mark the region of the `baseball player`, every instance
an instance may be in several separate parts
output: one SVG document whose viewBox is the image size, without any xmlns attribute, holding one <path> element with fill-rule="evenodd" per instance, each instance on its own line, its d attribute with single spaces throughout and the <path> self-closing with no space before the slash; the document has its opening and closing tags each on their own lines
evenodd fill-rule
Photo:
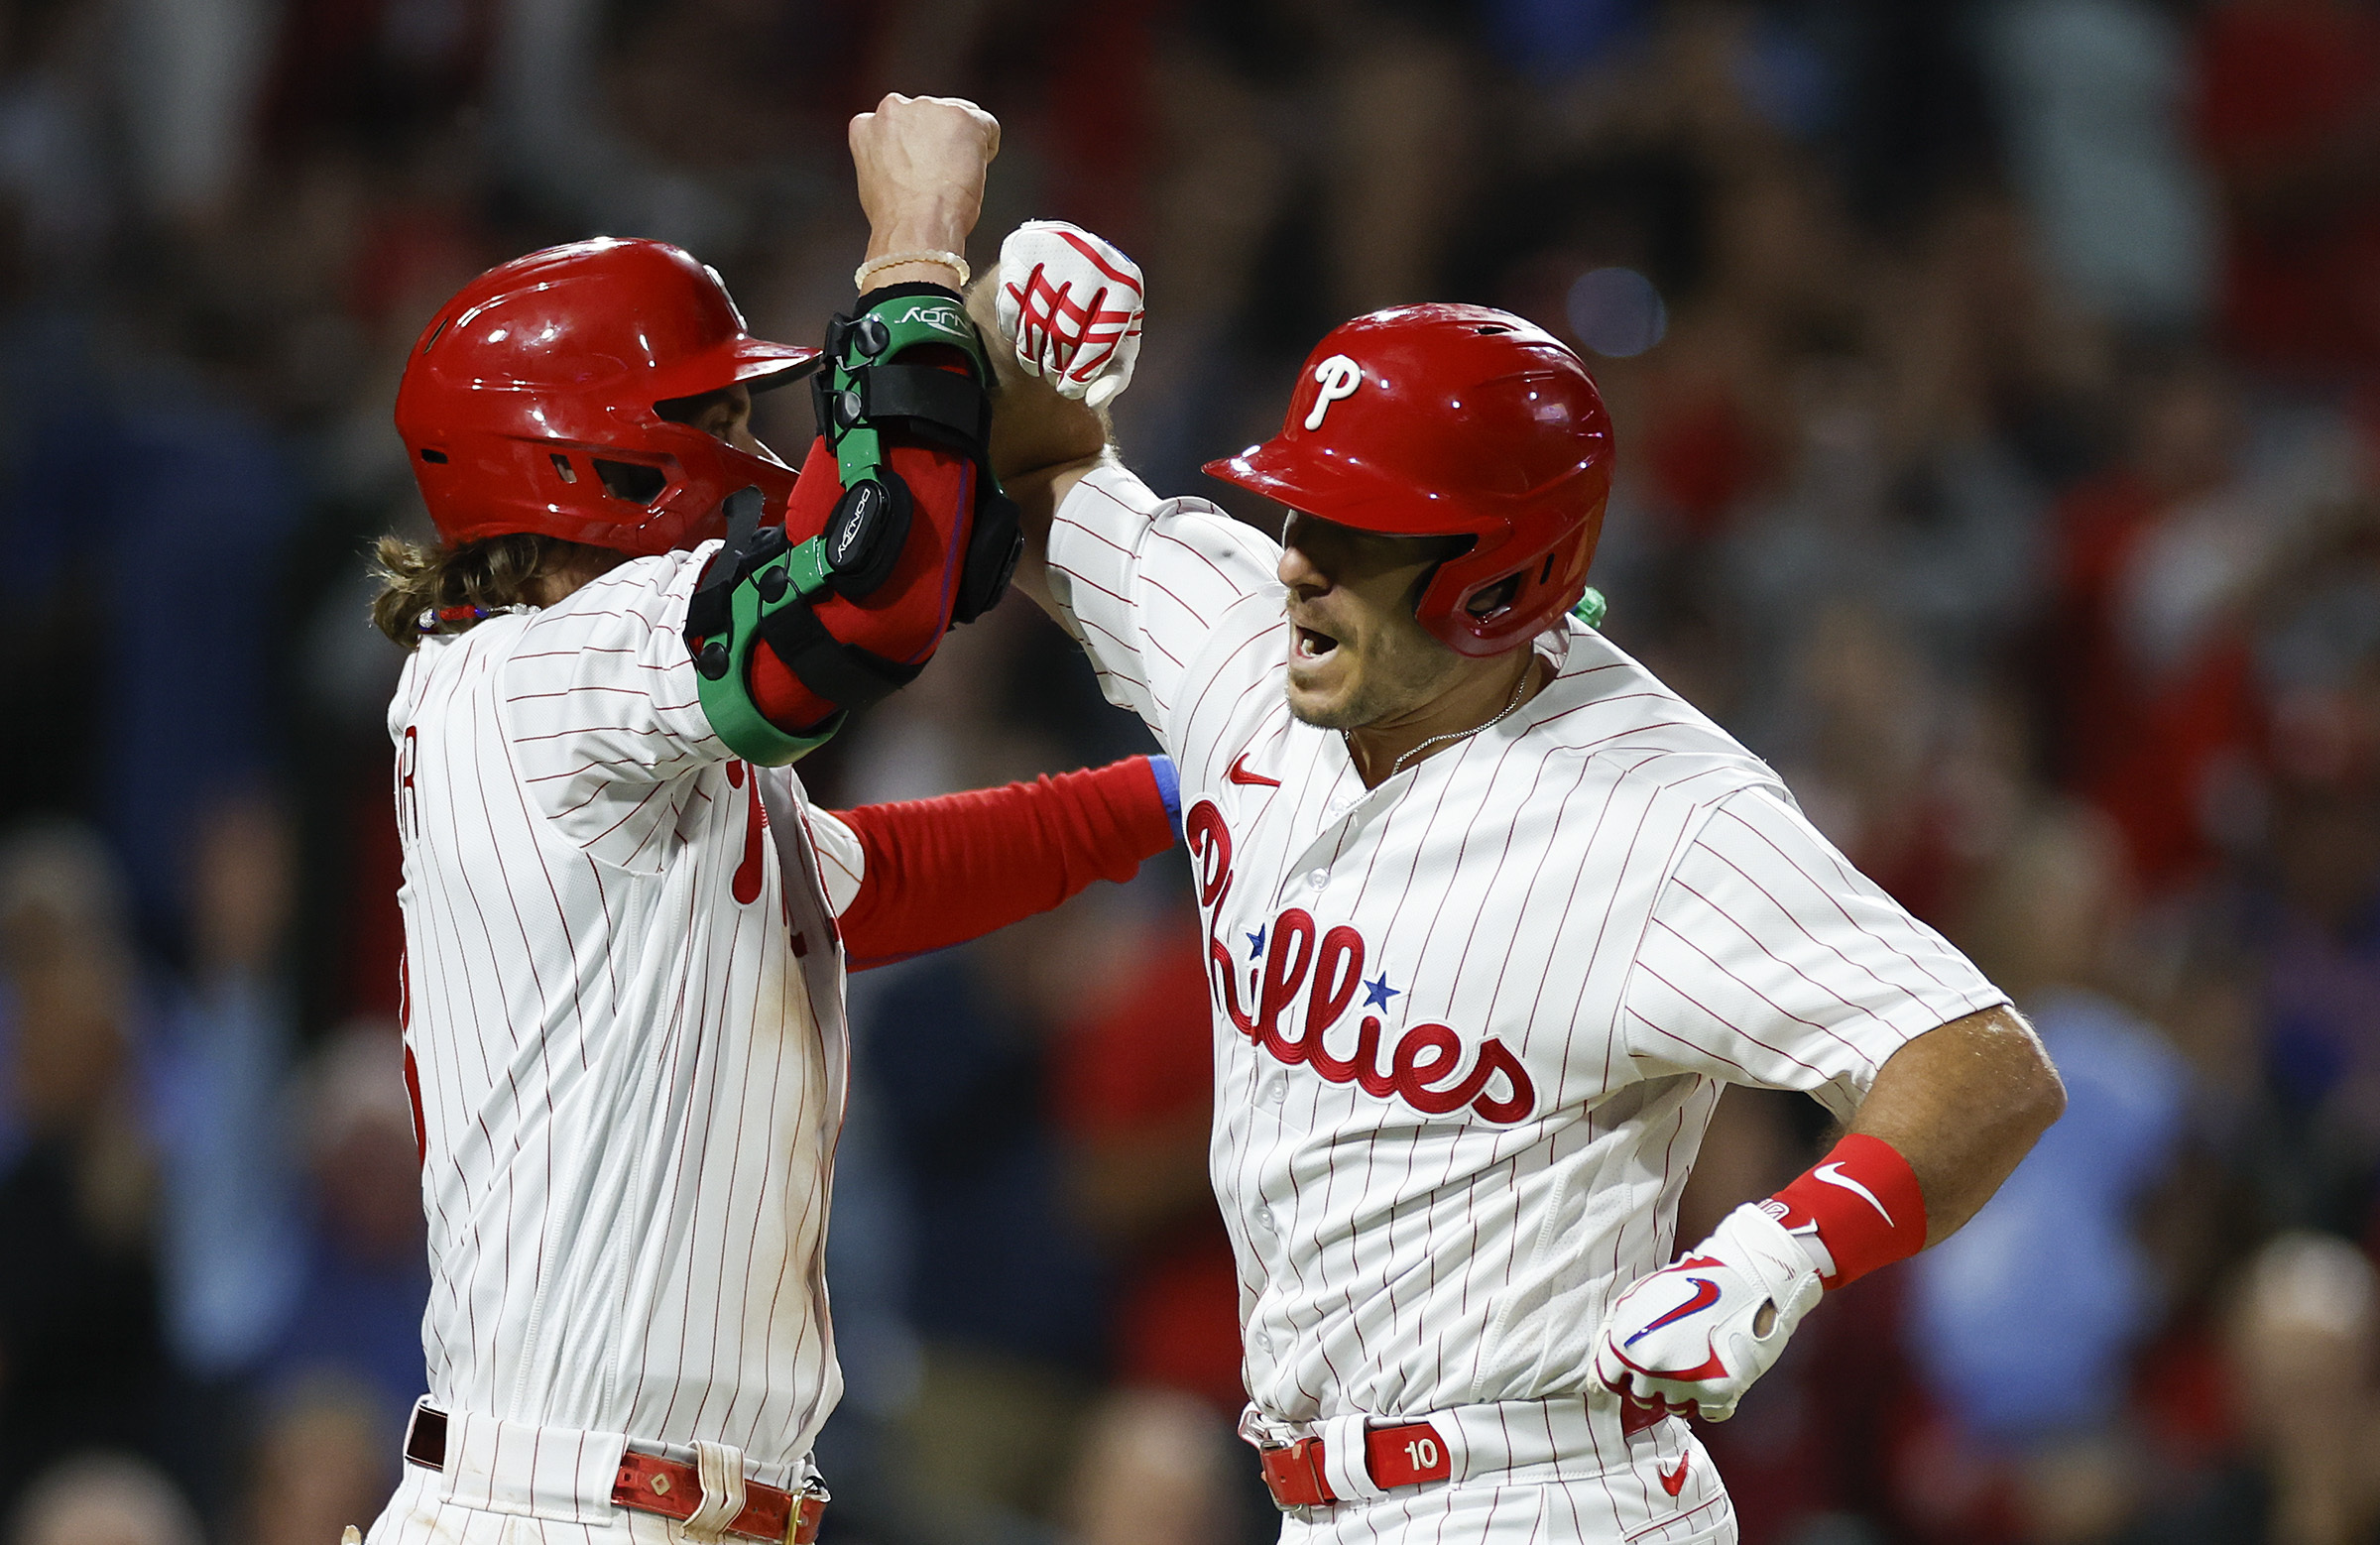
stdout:
<svg viewBox="0 0 2380 1545">
<path fill-rule="evenodd" d="M 1293 1543 L 1380 1538 L 1732 1541 L 1732 1507 L 1682 1414 L 1724 1419 L 1825 1292 L 1952 1233 L 1978 1208 L 2063 1106 L 2057 1075 L 2001 992 L 1852 868 L 1806 821 L 1772 772 L 1577 616 L 1605 506 L 1612 437 L 1598 392 L 1575 354 L 1519 316 L 1469 305 L 1415 305 L 1359 317 L 1326 336 L 1301 370 L 1280 434 L 1207 470 L 1287 507 L 1278 543 L 1195 499 L 1158 499 L 1107 451 L 1096 407 L 1125 387 L 1141 319 L 1139 272 L 1116 249 L 1074 228 L 1036 223 L 1013 234 L 974 305 L 1011 360 L 995 458 L 1023 504 L 1037 597 L 1084 647 L 1111 700 L 1139 714 L 1178 764 L 1215 1010 L 1218 1099 L 1210 1171 L 1239 1255 L 1250 1439 Z M 1675 1262 L 1675 1206 L 1724 1084 L 1806 1090 L 1848 1126 L 1826 1159 L 1767 1201 L 1743 1205 Z"/>
<path fill-rule="evenodd" d="M 433 1286 L 423 1325 L 429 1387 L 408 1427 L 405 1480 L 369 1538 L 394 1542 L 810 1540 L 825 1496 L 808 1452 L 840 1389 L 823 1282 L 824 1229 L 846 1070 L 843 965 L 939 947 L 1041 908 L 1170 843 L 1162 769 L 1143 759 L 1039 784 L 832 816 L 812 808 L 785 765 L 920 668 L 947 628 L 993 603 L 1015 558 L 1014 515 L 984 472 L 988 367 L 955 289 L 999 126 L 968 103 L 893 97 L 853 123 L 852 145 L 873 237 L 854 312 L 829 328 L 827 355 L 751 338 L 715 274 L 661 243 L 594 241 L 536 254 L 483 275 L 438 312 L 409 358 L 396 418 L 442 541 L 433 550 L 389 543 L 381 622 L 414 649 L 390 714 L 404 869 L 406 1072 L 420 1141 Z M 749 390 L 816 366 L 824 431 L 798 478 L 750 433 Z"/>
</svg>

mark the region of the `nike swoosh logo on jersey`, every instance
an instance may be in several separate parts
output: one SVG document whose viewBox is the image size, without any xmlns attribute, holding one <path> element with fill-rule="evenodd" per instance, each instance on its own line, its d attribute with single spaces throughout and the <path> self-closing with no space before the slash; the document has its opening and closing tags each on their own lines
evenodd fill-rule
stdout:
<svg viewBox="0 0 2380 1545">
<path fill-rule="evenodd" d="M 1633 1346 L 1635 1342 L 1655 1331 L 1695 1314 L 1717 1302 L 1721 1294 L 1716 1284 L 1706 1279 L 1686 1278 L 1696 1286 L 1696 1293 L 1687 1301 L 1656 1319 L 1622 1343 L 1623 1348 Z"/>
<path fill-rule="evenodd" d="M 1680 1495 L 1692 1455 L 1690 1450 L 1681 1456 L 1675 1471 L 1657 1471 L 1662 1487 L 1669 1496 L 1674 1497 Z"/>
<path fill-rule="evenodd" d="M 1820 1181 L 1851 1192 L 1862 1198 L 1882 1216 L 1888 1227 L 1897 1228 L 1897 1224 L 1880 1199 L 1868 1188 L 1858 1181 L 1841 1173 L 1842 1167 L 1840 1161 L 1820 1165 L 1812 1174 Z"/>
<path fill-rule="evenodd" d="M 1282 786 L 1279 780 L 1249 771 L 1246 766 L 1247 754 L 1243 753 L 1231 764 L 1227 773 L 1227 780 L 1234 784 L 1276 787 Z"/>
</svg>

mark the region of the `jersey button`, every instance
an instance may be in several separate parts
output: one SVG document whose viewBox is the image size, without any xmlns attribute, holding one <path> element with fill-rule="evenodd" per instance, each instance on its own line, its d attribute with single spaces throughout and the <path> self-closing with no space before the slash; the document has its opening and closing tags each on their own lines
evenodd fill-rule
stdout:
<svg viewBox="0 0 2380 1545">
<path fill-rule="evenodd" d="M 1306 882 L 1309 888 L 1316 891 L 1320 891 L 1327 885 L 1330 875 L 1328 868 L 1317 868 L 1309 873 L 1306 877 Z"/>
<path fill-rule="evenodd" d="M 1255 1221 L 1259 1227 L 1267 1232 L 1273 1231 L 1275 1226 L 1274 1217 L 1269 1207 L 1260 1204 L 1255 1212 Z"/>
<path fill-rule="evenodd" d="M 1285 1101 L 1287 1089 L 1287 1081 L 1285 1076 L 1275 1077 L 1266 1087 L 1263 1097 L 1271 1103 L 1280 1104 Z"/>
<path fill-rule="evenodd" d="M 1260 1330 L 1255 1333 L 1253 1340 L 1258 1349 L 1269 1354 L 1272 1349 L 1272 1341 L 1267 1332 Z"/>
</svg>

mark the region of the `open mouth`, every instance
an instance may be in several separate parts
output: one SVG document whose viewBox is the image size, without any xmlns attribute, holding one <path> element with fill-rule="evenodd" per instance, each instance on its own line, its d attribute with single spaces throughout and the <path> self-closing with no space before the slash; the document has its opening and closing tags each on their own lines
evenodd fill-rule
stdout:
<svg viewBox="0 0 2380 1545">
<path fill-rule="evenodd" d="M 1312 660 L 1325 657 L 1337 649 L 1339 640 L 1327 634 L 1301 625 L 1293 625 L 1295 629 L 1295 639 L 1293 651 L 1295 657 Z"/>
</svg>

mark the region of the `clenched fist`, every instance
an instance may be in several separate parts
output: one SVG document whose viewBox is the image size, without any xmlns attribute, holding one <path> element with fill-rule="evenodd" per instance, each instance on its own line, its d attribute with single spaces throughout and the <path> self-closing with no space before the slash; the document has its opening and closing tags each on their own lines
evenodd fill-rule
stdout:
<svg viewBox="0 0 2380 1545">
<path fill-rule="evenodd" d="M 1129 386 L 1140 345 L 1145 286 L 1138 266 L 1114 245 L 1075 225 L 1057 221 L 1029 221 L 1009 236 L 1003 246 L 997 311 L 1000 330 L 1023 370 L 1048 381 L 1063 396 L 1083 401 L 1094 409 L 1103 408 Z"/>
<path fill-rule="evenodd" d="M 962 251 L 980 213 L 986 173 L 999 148 L 1002 133 L 995 117 L 961 98 L 888 96 L 871 112 L 859 114 L 851 122 L 849 135 L 862 206 L 871 221 L 870 258 L 907 251 Z"/>
</svg>

